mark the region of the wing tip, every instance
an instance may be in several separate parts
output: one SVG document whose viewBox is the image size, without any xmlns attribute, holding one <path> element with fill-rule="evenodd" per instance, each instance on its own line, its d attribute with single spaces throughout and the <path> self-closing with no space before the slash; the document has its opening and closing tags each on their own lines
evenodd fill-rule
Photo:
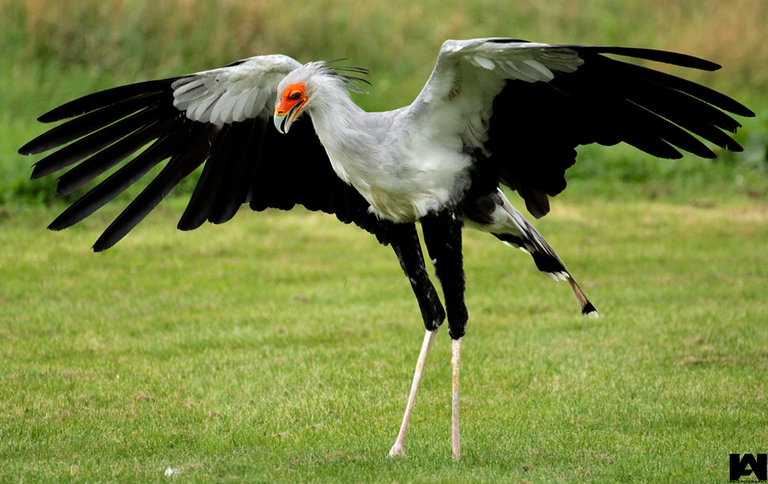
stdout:
<svg viewBox="0 0 768 484">
<path fill-rule="evenodd" d="M 664 63 L 677 66 L 702 70 L 707 71 L 716 71 L 722 68 L 720 64 L 695 56 L 671 51 L 656 49 L 628 47 L 598 46 L 592 47 L 578 46 L 574 49 L 599 54 L 610 54 Z"/>
<path fill-rule="evenodd" d="M 113 237 L 104 237 L 108 234 L 105 232 L 94 244 L 91 248 L 95 253 L 103 252 L 109 249 L 115 245 L 122 237 L 121 235 L 117 240 L 113 240 L 112 241 Z"/>
</svg>

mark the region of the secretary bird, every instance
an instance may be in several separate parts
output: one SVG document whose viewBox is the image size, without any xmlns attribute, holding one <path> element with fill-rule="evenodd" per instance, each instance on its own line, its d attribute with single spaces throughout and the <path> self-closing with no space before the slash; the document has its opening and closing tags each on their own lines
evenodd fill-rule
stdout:
<svg viewBox="0 0 768 484">
<path fill-rule="evenodd" d="M 708 159 L 716 154 L 696 136 L 726 150 L 741 151 L 740 145 L 724 132 L 734 132 L 741 125 L 724 112 L 753 117 L 752 111 L 723 94 L 681 78 L 607 56 L 622 56 L 711 71 L 721 67 L 703 59 L 672 52 L 633 48 L 541 44 L 514 39 L 496 38 L 444 42 L 429 80 L 411 105 L 388 112 L 366 113 L 350 99 L 349 92 L 358 92 L 368 70 L 325 62 L 300 63 L 284 54 L 252 57 L 218 69 L 113 88 L 74 100 L 39 117 L 44 124 L 74 117 L 23 146 L 18 152 L 28 155 L 61 148 L 34 164 L 33 179 L 76 165 L 59 178 L 58 195 L 68 195 L 119 164 L 123 164 L 64 211 L 48 228 L 58 231 L 83 220 L 167 159 L 165 166 L 111 224 L 92 247 L 97 252 L 110 248 L 135 227 L 180 181 L 205 165 L 177 228 L 191 231 L 207 221 L 217 224 L 230 220 L 244 203 L 257 212 L 271 207 L 286 210 L 298 205 L 336 215 L 344 224 L 353 222 L 393 248 L 415 294 L 426 329 L 401 427 L 389 456 L 404 456 L 403 441 L 427 357 L 446 312 L 452 345 L 452 454 L 460 458 L 459 419 L 460 348 L 468 318 L 462 256 L 462 230 L 465 226 L 490 233 L 503 242 L 531 254 L 538 269 L 557 280 L 568 280 L 585 315 L 597 316 L 597 312 L 555 251 L 500 190 L 501 185 L 518 192 L 535 219 L 550 212 L 549 199 L 566 188 L 565 171 L 575 163 L 577 145 L 626 143 L 660 158 L 681 158 L 678 148 Z M 422 225 L 425 244 L 443 290 L 445 310 L 426 270 L 415 223 Z M 293 123 L 304 114 L 311 122 Z"/>
</svg>

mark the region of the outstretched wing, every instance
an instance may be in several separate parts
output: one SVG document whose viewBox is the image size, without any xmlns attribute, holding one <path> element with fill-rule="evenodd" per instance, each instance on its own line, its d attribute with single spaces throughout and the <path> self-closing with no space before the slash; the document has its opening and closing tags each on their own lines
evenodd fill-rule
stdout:
<svg viewBox="0 0 768 484">
<path fill-rule="evenodd" d="M 711 62 L 682 54 L 648 49 L 541 44 L 512 39 L 477 39 L 466 41 L 447 41 L 443 44 L 432 76 L 411 108 L 411 123 L 439 125 L 446 136 L 460 136 L 464 145 L 485 150 L 497 171 L 498 181 L 519 192 L 531 214 L 538 218 L 549 212 L 549 198 L 566 188 L 565 171 L 576 162 L 576 146 L 594 143 L 609 145 L 624 142 L 654 156 L 674 159 L 682 156 L 678 148 L 708 159 L 716 156 L 698 137 L 731 151 L 741 151 L 741 147 L 725 132 L 735 132 L 741 125 L 723 111 L 743 116 L 754 116 L 750 110 L 727 96 L 693 82 L 641 66 L 609 58 L 605 54 L 648 60 L 711 71 L 721 67 Z"/>
<path fill-rule="evenodd" d="M 63 212 L 48 228 L 61 230 L 82 220 L 113 199 L 163 161 L 168 160 L 157 175 L 106 230 L 94 245 L 94 251 L 102 251 L 114 245 L 136 226 L 183 179 L 205 164 L 201 175 L 178 227 L 183 230 L 195 229 L 206 221 L 222 223 L 231 219 L 243 203 L 249 203 L 254 211 L 269 208 L 290 209 L 296 204 L 333 214 L 346 223 L 352 222 L 374 234 L 383 242 L 385 236 L 379 221 L 368 212 L 369 205 L 357 191 L 337 178 L 310 122 L 298 123 L 287 138 L 277 133 L 269 119 L 275 104 L 277 85 L 285 75 L 301 65 L 287 56 L 261 56 L 238 62 L 222 68 L 179 77 L 132 84 L 92 94 L 65 104 L 41 116 L 39 120 L 46 123 L 72 118 L 24 145 L 18 152 L 26 155 L 59 149 L 35 164 L 32 179 L 48 175 L 75 165 L 60 177 L 57 192 L 62 196 L 71 193 L 118 165 L 122 165 Z"/>
</svg>

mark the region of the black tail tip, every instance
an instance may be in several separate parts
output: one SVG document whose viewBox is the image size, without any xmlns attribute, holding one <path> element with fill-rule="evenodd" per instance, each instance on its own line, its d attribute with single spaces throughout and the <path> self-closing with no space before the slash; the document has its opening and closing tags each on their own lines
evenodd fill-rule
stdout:
<svg viewBox="0 0 768 484">
<path fill-rule="evenodd" d="M 591 317 L 596 318 L 598 317 L 598 313 L 596 309 L 591 302 L 587 301 L 587 303 L 583 306 L 582 310 L 582 314 Z"/>
</svg>

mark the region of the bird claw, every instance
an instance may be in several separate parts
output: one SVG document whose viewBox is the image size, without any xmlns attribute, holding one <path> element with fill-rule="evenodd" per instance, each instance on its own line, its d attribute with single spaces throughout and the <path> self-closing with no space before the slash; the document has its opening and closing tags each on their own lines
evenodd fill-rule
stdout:
<svg viewBox="0 0 768 484">
<path fill-rule="evenodd" d="M 407 457 L 402 446 L 402 445 L 395 444 L 391 449 L 388 455 L 391 458 L 398 456 L 403 458 Z"/>
</svg>

